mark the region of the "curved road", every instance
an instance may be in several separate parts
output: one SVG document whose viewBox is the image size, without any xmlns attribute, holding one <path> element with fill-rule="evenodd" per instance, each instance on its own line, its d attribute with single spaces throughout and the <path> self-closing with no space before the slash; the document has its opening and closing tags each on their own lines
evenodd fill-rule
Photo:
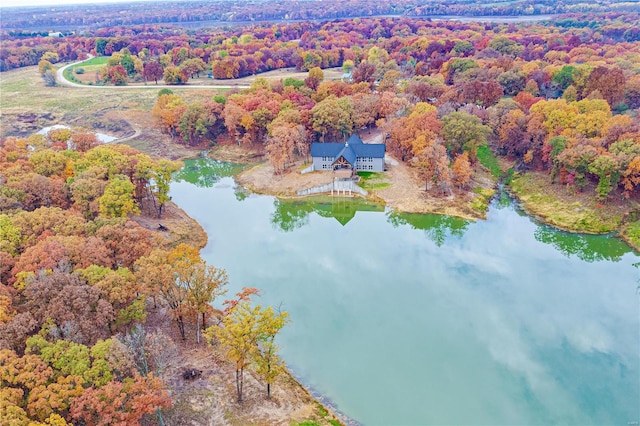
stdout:
<svg viewBox="0 0 640 426">
<path fill-rule="evenodd" d="M 72 82 L 66 79 L 63 74 L 66 69 L 70 67 L 84 62 L 85 60 L 80 61 L 68 64 L 58 69 L 56 75 L 58 84 L 69 87 L 88 89 L 108 89 L 112 90 L 127 89 L 159 89 L 163 88 L 176 89 L 235 89 L 233 88 L 241 89 L 248 88 L 251 86 L 245 85 L 160 85 L 152 84 L 154 85 L 110 86 L 86 85 Z M 91 59 L 91 54 L 88 59 Z"/>
</svg>

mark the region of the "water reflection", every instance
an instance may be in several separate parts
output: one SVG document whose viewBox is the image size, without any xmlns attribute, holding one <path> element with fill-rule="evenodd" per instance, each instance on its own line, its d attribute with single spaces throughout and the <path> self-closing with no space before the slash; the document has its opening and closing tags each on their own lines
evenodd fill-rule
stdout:
<svg viewBox="0 0 640 426">
<path fill-rule="evenodd" d="M 450 216 L 427 214 L 414 214 L 394 212 L 388 215 L 388 220 L 394 227 L 398 227 L 402 225 L 409 225 L 412 229 L 423 230 L 430 240 L 431 240 L 438 246 L 442 246 L 446 240 L 448 236 L 452 236 L 461 237 L 468 228 L 470 221 Z"/>
<path fill-rule="evenodd" d="M 286 200 L 274 199 L 274 205 L 275 209 L 271 217 L 271 221 L 276 228 L 287 232 L 300 228 L 308 224 L 309 220 L 308 215 L 313 212 L 322 217 L 335 219 L 343 226 L 350 222 L 359 211 L 366 212 L 384 212 L 384 205 L 357 198 L 334 197 L 328 196 L 318 196 L 295 200 Z"/>
<path fill-rule="evenodd" d="M 534 233 L 535 239 L 539 241 L 553 246 L 567 257 L 576 256 L 580 259 L 589 262 L 607 260 L 617 262 L 621 260 L 622 256 L 632 251 L 630 247 L 622 242 L 611 236 L 601 236 L 577 234 L 566 233 L 545 225 L 540 225 Z"/>
<path fill-rule="evenodd" d="M 202 188 L 206 188 L 213 187 L 221 178 L 234 176 L 242 170 L 244 166 L 236 164 L 222 162 L 205 157 L 193 159 L 184 160 L 185 166 L 173 176 L 176 182 L 187 182 Z"/>
</svg>

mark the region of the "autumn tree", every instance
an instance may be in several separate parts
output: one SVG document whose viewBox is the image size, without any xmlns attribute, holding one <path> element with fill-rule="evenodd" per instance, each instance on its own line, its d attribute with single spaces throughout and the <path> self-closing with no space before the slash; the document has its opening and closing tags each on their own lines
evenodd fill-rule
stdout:
<svg viewBox="0 0 640 426">
<path fill-rule="evenodd" d="M 81 343 L 93 343 L 99 338 L 104 338 L 107 331 L 106 325 L 114 319 L 114 311 L 112 305 L 100 297 L 100 290 L 87 284 L 75 274 L 55 270 L 51 273 L 40 273 L 29 280 L 24 291 L 26 305 L 40 325 L 44 324 L 49 319 L 52 323 L 50 329 L 51 333 L 63 339 Z"/>
<path fill-rule="evenodd" d="M 284 363 L 278 355 L 278 348 L 275 342 L 275 338 L 284 325 L 290 320 L 287 312 L 276 311 L 271 307 L 256 309 L 256 313 L 259 315 L 258 321 L 259 333 L 260 335 L 257 341 L 257 347 L 253 354 L 253 361 L 259 376 L 264 380 L 267 385 L 267 398 L 270 399 L 271 395 L 271 387 L 278 375 L 284 371 Z"/>
<path fill-rule="evenodd" d="M 70 140 L 70 144 L 72 149 L 82 152 L 86 152 L 93 148 L 97 146 L 101 143 L 94 132 L 90 132 L 79 129 L 75 129 L 72 134 Z"/>
<path fill-rule="evenodd" d="M 176 136 L 179 125 L 180 119 L 187 106 L 182 99 L 178 95 L 170 94 L 161 94 L 158 98 L 152 110 L 152 115 L 157 121 L 163 132 L 167 133 L 174 137 Z"/>
<path fill-rule="evenodd" d="M 318 85 L 324 81 L 324 73 L 320 67 L 314 67 L 310 69 L 307 77 L 304 81 L 305 85 L 311 89 L 314 90 L 318 89 Z"/>
<path fill-rule="evenodd" d="M 159 62 L 155 61 L 151 61 L 144 64 L 143 72 L 143 76 L 145 79 L 145 81 L 153 80 L 157 86 L 158 80 L 163 78 L 164 72 L 162 66 Z"/>
<path fill-rule="evenodd" d="M 452 180 L 451 171 L 448 166 L 450 162 L 447 153 L 447 149 L 442 145 L 434 141 L 428 144 L 417 156 L 414 161 L 418 169 L 420 176 L 425 180 L 425 191 L 429 191 L 431 184 L 434 184 L 440 194 L 450 194 Z"/>
<path fill-rule="evenodd" d="M 29 162 L 32 166 L 34 171 L 38 174 L 49 177 L 54 176 L 61 176 L 67 166 L 68 158 L 63 154 L 57 151 L 50 149 L 44 149 L 33 152 L 29 157 Z"/>
<path fill-rule="evenodd" d="M 172 265 L 177 277 L 178 285 L 185 287 L 187 295 L 186 301 L 190 308 L 195 313 L 196 321 L 196 341 L 200 344 L 200 323 L 204 329 L 206 325 L 206 312 L 211 308 L 210 304 L 219 296 L 227 292 L 223 287 L 228 284 L 227 272 L 221 269 L 206 265 L 204 261 L 201 260 L 195 263 L 176 261 Z"/>
<path fill-rule="evenodd" d="M 306 142 L 308 138 L 307 132 L 304 126 L 300 124 L 290 123 L 279 120 L 280 121 L 270 126 L 270 135 L 265 146 L 267 153 L 267 158 L 274 168 L 276 174 L 282 173 L 285 169 L 288 163 L 292 162 L 296 151 L 301 155 L 305 155 L 307 150 L 307 146 Z"/>
<path fill-rule="evenodd" d="M 597 90 L 606 101 L 613 107 L 622 101 L 624 97 L 625 86 L 626 80 L 621 69 L 616 67 L 610 69 L 603 66 L 599 66 L 593 70 L 590 74 L 585 87 L 584 92 L 584 97 Z"/>
<path fill-rule="evenodd" d="M 121 65 L 115 65 L 113 66 L 109 66 L 105 69 L 106 73 L 106 80 L 117 86 L 121 86 L 127 84 L 128 75 L 126 69 Z"/>
<path fill-rule="evenodd" d="M 187 312 L 187 293 L 186 288 L 177 285 L 176 277 L 169 259 L 181 255 L 179 254 L 189 247 L 181 243 L 172 253 L 160 249 L 154 250 L 148 256 L 142 257 L 135 262 L 135 272 L 136 278 L 143 287 L 143 291 L 147 294 L 160 296 L 169 308 L 172 316 L 176 321 L 183 340 L 186 340 L 185 329 L 185 316 Z"/>
<path fill-rule="evenodd" d="M 387 145 L 390 152 L 397 156 L 403 161 L 408 160 L 422 152 L 425 147 L 436 140 L 441 128 L 441 124 L 437 117 L 437 110 L 434 106 L 427 103 L 420 102 L 416 104 L 409 115 L 392 121 L 387 127 L 390 136 Z"/>
<path fill-rule="evenodd" d="M 166 84 L 173 85 L 179 85 L 186 84 L 189 78 L 187 74 L 179 68 L 175 66 L 169 66 L 164 69 L 163 74 L 163 78 Z"/>
<path fill-rule="evenodd" d="M 38 69 L 41 76 L 45 74 L 45 72 L 50 71 L 55 71 L 55 70 L 51 62 L 44 59 L 43 59 L 38 62 Z"/>
<path fill-rule="evenodd" d="M 263 308 L 259 305 L 252 306 L 248 297 L 252 289 L 245 289 L 245 291 L 238 294 L 238 299 L 228 304 L 229 308 L 225 312 L 221 326 L 213 326 L 207 329 L 207 336 L 210 341 L 215 338 L 227 349 L 227 356 L 236 364 L 236 386 L 238 401 L 242 403 L 243 391 L 243 372 L 253 362 L 257 362 L 259 374 L 264 377 L 268 387 L 268 396 L 270 396 L 270 387 L 282 365 L 276 355 L 276 348 L 273 344 L 275 336 L 287 321 L 288 316 L 286 312 L 275 313 L 272 308 Z"/>
<path fill-rule="evenodd" d="M 200 77 L 200 73 L 206 70 L 207 66 L 205 62 L 200 58 L 190 58 L 181 63 L 179 68 L 183 73 L 187 75 L 191 78 L 197 77 L 198 78 Z"/>
<path fill-rule="evenodd" d="M 489 107 L 496 104 L 503 95 L 503 88 L 497 81 L 493 80 L 486 81 L 476 80 L 461 83 L 462 90 L 459 99 L 463 103 L 471 103 L 481 105 L 485 107 Z"/>
<path fill-rule="evenodd" d="M 83 423 L 98 426 L 105 426 L 115 424 L 138 424 L 145 415 L 153 413 L 158 409 L 171 407 L 171 402 L 164 385 L 160 379 L 151 375 L 143 377 L 137 374 L 122 381 L 114 380 L 99 388 L 87 388 L 82 395 L 73 400 L 70 410 L 70 417 Z"/>
<path fill-rule="evenodd" d="M 453 183 L 460 188 L 463 188 L 467 186 L 473 174 L 473 170 L 471 166 L 467 152 L 463 152 L 463 153 L 456 156 L 453 162 L 451 169 L 453 177 Z"/>
<path fill-rule="evenodd" d="M 81 173 L 70 181 L 69 187 L 74 207 L 88 219 L 92 219 L 98 215 L 100 208 L 99 199 L 103 194 L 107 184 L 107 181 L 104 175 L 104 170 L 91 169 Z"/>
<path fill-rule="evenodd" d="M 363 82 L 368 83 L 371 88 L 375 80 L 376 66 L 369 62 L 363 61 L 354 68 L 351 74 L 351 78 L 354 83 L 359 83 Z"/>
</svg>

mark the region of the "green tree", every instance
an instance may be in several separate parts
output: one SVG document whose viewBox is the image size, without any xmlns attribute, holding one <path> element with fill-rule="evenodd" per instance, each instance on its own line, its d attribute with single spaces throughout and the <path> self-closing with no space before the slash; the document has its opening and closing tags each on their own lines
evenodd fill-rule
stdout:
<svg viewBox="0 0 640 426">
<path fill-rule="evenodd" d="M 441 134 L 445 141 L 447 149 L 452 153 L 458 153 L 462 151 L 468 152 L 471 159 L 475 159 L 477 148 L 482 145 L 486 144 L 486 137 L 490 132 L 490 128 L 482 124 L 481 120 L 477 116 L 461 111 L 456 111 L 447 115 L 442 118 L 443 125 Z"/>
<path fill-rule="evenodd" d="M 0 251 L 4 251 L 13 255 L 17 255 L 23 238 L 22 233 L 19 227 L 13 225 L 11 218 L 5 214 L 0 214 Z"/>
<path fill-rule="evenodd" d="M 208 132 L 209 128 L 213 123 L 212 117 L 208 113 L 204 106 L 200 102 L 196 102 L 188 105 L 188 106 L 181 116 L 178 125 L 180 133 L 185 141 L 190 144 L 194 144 Z"/>
<path fill-rule="evenodd" d="M 616 187 L 620 179 L 621 173 L 619 163 L 614 155 L 599 155 L 588 167 L 588 171 L 599 176 L 599 182 L 597 188 L 598 198 L 605 200 L 612 189 Z"/>
<path fill-rule="evenodd" d="M 182 166 L 182 162 L 160 159 L 152 170 L 152 179 L 150 188 L 152 192 L 154 204 L 159 218 L 162 216 L 162 213 L 166 204 L 170 199 L 168 194 L 173 173 L 179 170 Z"/>
<path fill-rule="evenodd" d="M 575 67 L 569 65 L 563 66 L 560 71 L 554 74 L 552 81 L 557 84 L 560 89 L 564 91 L 573 83 L 573 74 L 575 70 Z"/>
<path fill-rule="evenodd" d="M 283 80 L 283 85 L 284 87 L 291 86 L 297 89 L 305 85 L 305 82 L 301 80 L 296 79 L 292 77 L 288 77 Z"/>
<path fill-rule="evenodd" d="M 132 75 L 135 74 L 135 66 L 133 58 L 130 54 L 126 53 L 124 53 L 122 58 L 120 62 L 120 63 L 126 71 L 128 75 Z"/>
<path fill-rule="evenodd" d="M 338 98 L 332 95 L 315 105 L 311 111 L 313 129 L 322 135 L 323 141 L 326 136 L 337 139 L 351 133 L 354 127 L 353 116 L 353 107 L 351 99 L 347 97 Z"/>
<path fill-rule="evenodd" d="M 110 218 L 117 217 L 125 217 L 131 214 L 135 215 L 139 214 L 139 209 L 134 197 L 134 191 L 135 187 L 128 177 L 121 175 L 115 175 L 106 186 L 104 193 L 99 199 L 100 215 Z"/>
<path fill-rule="evenodd" d="M 520 54 L 524 50 L 523 46 L 516 42 L 506 37 L 502 36 L 499 36 L 492 39 L 488 46 L 489 47 L 503 54 L 507 55 L 516 56 Z"/>
</svg>

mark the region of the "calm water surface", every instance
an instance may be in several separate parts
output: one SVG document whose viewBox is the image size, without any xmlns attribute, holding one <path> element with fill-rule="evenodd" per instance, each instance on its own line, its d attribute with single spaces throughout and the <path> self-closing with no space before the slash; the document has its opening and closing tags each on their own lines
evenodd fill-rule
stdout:
<svg viewBox="0 0 640 426">
<path fill-rule="evenodd" d="M 444 216 L 394 214 L 372 203 L 325 198 L 291 202 L 249 193 L 236 185 L 231 177 L 238 167 L 203 159 L 188 162 L 170 189 L 173 200 L 206 228 L 210 241 L 201 254 L 210 263 L 229 271 L 231 295 L 246 285 L 262 288 L 261 302 L 288 309 L 293 322 L 280 335 L 281 352 L 294 374 L 352 419 L 366 425 L 583 425 L 626 424 L 640 420 L 640 329 L 638 283 L 640 257 L 615 238 L 566 234 L 535 222 L 517 210 L 507 197 L 493 202 L 487 220 L 474 223 Z"/>
</svg>

